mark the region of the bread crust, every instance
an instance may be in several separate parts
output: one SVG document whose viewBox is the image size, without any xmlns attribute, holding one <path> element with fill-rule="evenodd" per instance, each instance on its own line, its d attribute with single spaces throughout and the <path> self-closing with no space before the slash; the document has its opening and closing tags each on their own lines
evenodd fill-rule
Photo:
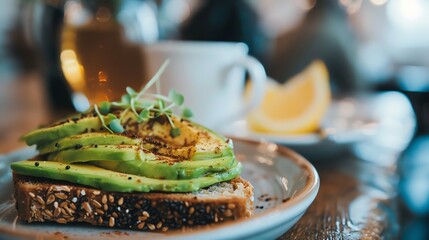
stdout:
<svg viewBox="0 0 429 240">
<path fill-rule="evenodd" d="M 191 193 L 130 193 L 108 192 L 76 184 L 61 181 L 57 181 L 14 174 L 15 196 L 19 220 L 29 222 L 55 222 L 63 224 L 78 222 L 83 222 L 98 226 L 146 231 L 165 231 L 230 221 L 251 216 L 253 209 L 253 187 L 249 182 L 239 177 L 229 181 L 234 189 L 242 188 L 241 194 L 232 194 L 219 196 L 207 194 Z"/>
</svg>

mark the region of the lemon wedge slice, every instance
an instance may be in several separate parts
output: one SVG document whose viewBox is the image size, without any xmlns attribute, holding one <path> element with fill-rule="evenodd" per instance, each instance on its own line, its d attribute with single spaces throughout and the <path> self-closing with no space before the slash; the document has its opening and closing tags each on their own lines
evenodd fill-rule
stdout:
<svg viewBox="0 0 429 240">
<path fill-rule="evenodd" d="M 262 102 L 258 107 L 249 114 L 247 118 L 250 129 L 257 132 L 266 133 L 291 134 L 303 134 L 313 132 L 319 129 L 322 120 L 331 102 L 331 95 L 328 71 L 325 64 L 321 60 L 316 60 L 305 69 L 284 84 L 278 84 L 274 82 L 269 83 Z"/>
</svg>

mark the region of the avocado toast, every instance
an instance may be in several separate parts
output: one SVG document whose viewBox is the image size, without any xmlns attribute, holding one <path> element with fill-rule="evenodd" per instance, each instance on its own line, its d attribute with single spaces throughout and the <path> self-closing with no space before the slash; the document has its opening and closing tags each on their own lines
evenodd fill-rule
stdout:
<svg viewBox="0 0 429 240">
<path fill-rule="evenodd" d="M 149 231 L 164 231 L 222 222 L 250 216 L 253 210 L 253 188 L 250 183 L 240 177 L 242 166 L 235 158 L 232 141 L 204 127 L 189 120 L 191 114 L 190 110 L 183 107 L 183 96 L 173 91 L 167 96 L 146 93 L 147 89 L 156 82 L 166 65 L 165 63 L 159 71 L 139 93 L 127 87 L 127 92 L 119 102 L 102 102 L 84 113 L 76 114 L 45 127 L 33 131 L 22 137 L 28 145 L 36 145 L 40 155 L 30 159 L 12 164 L 14 176 L 16 205 L 19 220 L 30 222 L 56 222 L 64 224 L 78 222 L 85 222 L 93 225 Z M 181 116 L 172 112 L 176 108 L 182 111 Z"/>
</svg>

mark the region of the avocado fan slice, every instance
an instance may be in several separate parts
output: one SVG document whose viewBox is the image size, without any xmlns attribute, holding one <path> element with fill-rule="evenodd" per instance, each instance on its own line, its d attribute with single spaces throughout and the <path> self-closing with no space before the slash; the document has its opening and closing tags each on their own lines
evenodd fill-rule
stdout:
<svg viewBox="0 0 429 240">
<path fill-rule="evenodd" d="M 111 134 L 102 127 L 100 119 L 91 114 L 80 118 L 68 119 L 60 124 L 31 132 L 23 137 L 29 144 L 36 144 L 40 154 L 46 156 L 48 160 L 66 163 L 89 162 L 103 168 L 122 173 L 126 173 L 160 179 L 185 179 L 196 178 L 216 172 L 228 171 L 236 162 L 232 148 L 232 141 L 229 141 L 224 137 L 198 124 L 185 120 L 173 119 L 175 125 L 181 129 L 181 133 L 179 137 L 172 138 L 169 134 L 170 125 L 166 122 L 159 121 L 137 124 L 135 116 L 131 115 L 124 119 L 124 128 L 128 131 L 134 132 L 143 138 L 131 138 L 121 134 Z M 105 118 L 107 125 L 109 120 Z"/>
<path fill-rule="evenodd" d="M 67 163 L 92 162 L 98 166 L 107 169 L 124 173 L 136 174 L 142 176 L 161 179 L 185 179 L 194 178 L 212 172 L 224 171 L 230 168 L 235 160 L 234 155 L 227 155 L 220 157 L 209 159 L 186 161 L 182 161 L 168 157 L 154 154 L 150 152 L 146 153 L 137 146 L 125 145 L 99 145 L 96 147 L 83 147 L 79 149 L 70 149 L 48 154 L 48 160 Z"/>
<path fill-rule="evenodd" d="M 71 148 L 79 148 L 89 146 L 98 147 L 98 145 L 133 145 L 137 146 L 141 144 L 141 139 L 137 138 L 131 138 L 123 135 L 117 134 L 96 132 L 92 133 L 85 133 L 71 136 L 67 137 L 51 142 L 44 144 L 36 145 L 40 155 L 55 152 Z"/>
<path fill-rule="evenodd" d="M 37 129 L 23 136 L 22 139 L 29 145 L 40 144 L 51 142 L 55 140 L 74 135 L 82 133 L 92 131 L 90 130 L 106 132 L 108 131 L 104 129 L 98 116 L 94 117 L 86 117 L 75 120 L 68 120 L 62 124 L 56 125 L 49 127 Z M 107 125 L 111 120 L 107 117 L 103 117 Z"/>
<path fill-rule="evenodd" d="M 97 160 L 106 160 L 127 161 L 156 160 L 157 156 L 150 152 L 146 152 L 141 149 L 140 146 L 126 145 L 99 145 L 96 147 L 88 146 L 77 149 L 69 149 L 56 152 L 52 153 L 47 156 L 47 159 L 51 161 L 56 161 L 66 163 L 87 162 Z"/>
<path fill-rule="evenodd" d="M 235 178 L 241 173 L 242 167 L 240 163 L 228 170 L 220 173 L 215 173 L 202 177 L 194 179 L 178 180 L 162 180 L 115 172 L 87 164 L 67 164 L 51 161 L 38 161 L 37 165 L 35 160 L 24 160 L 26 161 L 17 162 L 10 164 L 13 171 L 18 174 L 57 180 L 61 180 L 89 186 L 106 191 L 123 192 L 148 192 L 152 191 L 173 192 L 189 192 L 196 191 L 202 188 L 207 187 L 221 181 L 226 181 Z"/>
<path fill-rule="evenodd" d="M 210 173 L 226 171 L 232 167 L 236 161 L 234 156 L 226 156 L 209 160 L 191 161 L 186 161 L 173 163 L 163 162 L 162 160 L 150 161 L 108 161 L 104 160 L 100 161 L 92 161 L 90 163 L 103 168 L 119 172 L 159 179 L 188 179 L 197 178 Z"/>
<path fill-rule="evenodd" d="M 71 149 L 79 149 L 83 147 L 97 147 L 100 145 L 128 145 L 139 146 L 150 151 L 156 149 L 157 154 L 169 156 L 178 157 L 182 159 L 188 159 L 194 156 L 195 150 L 196 149 L 194 145 L 177 148 L 167 147 L 159 147 L 153 144 L 148 143 L 144 143 L 142 139 L 137 137 L 133 138 L 118 134 L 105 133 L 97 132 L 92 133 L 85 133 L 71 136 L 56 140 L 52 142 L 44 144 L 36 145 L 40 155 Z M 205 156 L 209 154 L 203 152 L 201 153 L 195 154 L 196 158 L 201 158 L 202 154 Z M 223 154 L 218 154 L 216 155 L 220 156 Z"/>
</svg>

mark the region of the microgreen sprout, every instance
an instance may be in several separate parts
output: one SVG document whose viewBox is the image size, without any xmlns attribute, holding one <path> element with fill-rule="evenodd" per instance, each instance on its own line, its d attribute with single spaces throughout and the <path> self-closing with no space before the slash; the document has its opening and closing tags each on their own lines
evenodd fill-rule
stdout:
<svg viewBox="0 0 429 240">
<path fill-rule="evenodd" d="M 111 106 L 110 102 L 104 101 L 105 102 L 101 102 L 100 105 L 100 109 L 99 109 L 101 114 L 105 115 L 109 113 L 111 108 Z"/>
<path fill-rule="evenodd" d="M 112 120 L 109 124 L 110 129 L 115 132 L 118 133 L 123 133 L 124 131 L 124 129 L 122 125 L 121 124 L 119 119 L 116 119 Z"/>
<path fill-rule="evenodd" d="M 138 123 L 146 122 L 152 118 L 158 117 L 162 115 L 166 117 L 171 126 L 170 135 L 172 137 L 178 137 L 181 133 L 180 129 L 176 127 L 172 119 L 172 116 L 176 116 L 173 112 L 174 109 L 180 109 L 182 118 L 188 118 L 192 117 L 192 111 L 184 106 L 184 96 L 177 92 L 173 89 L 169 91 L 168 96 L 165 96 L 160 93 L 160 77 L 165 70 L 169 63 L 169 60 L 166 60 L 155 74 L 142 89 L 138 92 L 130 87 L 126 87 L 126 94 L 124 94 L 119 102 L 102 102 L 99 109 L 97 105 L 94 105 L 94 109 L 98 116 L 104 128 L 105 128 L 110 132 L 121 133 L 125 131 L 121 123 L 126 114 L 131 111 L 136 117 Z M 114 114 L 109 113 L 112 107 L 123 109 L 118 119 Z M 151 93 L 147 92 L 155 83 L 156 93 Z M 109 126 L 107 126 L 103 115 L 108 115 Z"/>
<path fill-rule="evenodd" d="M 182 112 L 182 117 L 185 118 L 191 118 L 193 115 L 192 111 L 188 108 L 184 108 Z"/>
<path fill-rule="evenodd" d="M 181 133 L 179 128 L 171 128 L 170 132 L 170 136 L 174 138 L 175 137 L 179 136 L 180 134 Z"/>
<path fill-rule="evenodd" d="M 109 128 L 108 128 L 106 124 L 103 116 L 100 112 L 97 105 L 94 105 L 94 109 L 98 116 L 101 122 L 103 127 L 107 129 L 109 132 L 113 133 L 113 131 Z"/>
</svg>

